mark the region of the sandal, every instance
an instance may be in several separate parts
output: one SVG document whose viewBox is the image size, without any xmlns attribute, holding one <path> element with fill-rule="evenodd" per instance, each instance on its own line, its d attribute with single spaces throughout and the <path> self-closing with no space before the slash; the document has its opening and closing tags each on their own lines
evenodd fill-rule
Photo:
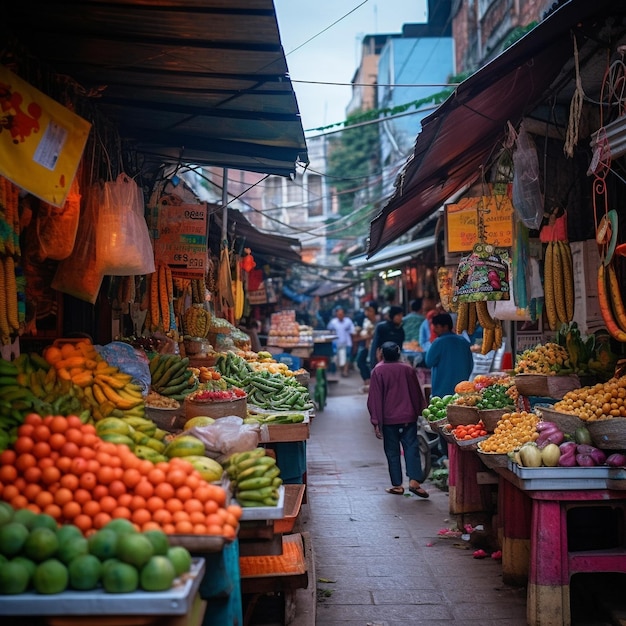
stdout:
<svg viewBox="0 0 626 626">
<path fill-rule="evenodd" d="M 429 493 L 424 490 L 421 486 L 415 487 L 409 486 L 409 491 L 415 495 L 422 498 L 429 498 Z"/>
<path fill-rule="evenodd" d="M 404 493 L 404 488 L 401 486 L 396 486 L 389 488 L 385 489 L 386 492 L 390 494 L 397 495 L 403 495 Z"/>
</svg>

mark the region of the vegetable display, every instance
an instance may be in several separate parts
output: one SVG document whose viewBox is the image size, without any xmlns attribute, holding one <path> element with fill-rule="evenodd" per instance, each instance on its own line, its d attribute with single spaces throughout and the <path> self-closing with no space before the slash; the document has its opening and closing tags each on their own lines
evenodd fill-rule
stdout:
<svg viewBox="0 0 626 626">
<path fill-rule="evenodd" d="M 236 453 L 229 457 L 226 464 L 226 471 L 233 484 L 237 501 L 242 507 L 276 506 L 279 498 L 279 487 L 283 484 L 280 475 L 280 471 L 273 457 L 267 456 L 264 448 L 255 448 L 254 450 Z"/>
<path fill-rule="evenodd" d="M 613 378 L 606 382 L 584 387 L 567 392 L 562 399 L 554 404 L 554 409 L 560 412 L 576 415 L 584 421 L 594 421 L 619 417 L 626 417 L 626 375 L 618 378 Z"/>
<path fill-rule="evenodd" d="M 199 381 L 192 371 L 189 370 L 189 358 L 174 354 L 156 354 L 150 360 L 149 365 L 151 376 L 151 385 L 152 389 L 161 395 L 169 397 L 180 401 L 199 387 Z"/>
</svg>

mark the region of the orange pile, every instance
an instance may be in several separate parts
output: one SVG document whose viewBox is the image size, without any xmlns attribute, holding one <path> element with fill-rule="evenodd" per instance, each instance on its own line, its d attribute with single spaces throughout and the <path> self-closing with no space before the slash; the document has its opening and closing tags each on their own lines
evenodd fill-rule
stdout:
<svg viewBox="0 0 626 626">
<path fill-rule="evenodd" d="M 241 514 L 241 506 L 228 504 L 226 490 L 220 486 L 206 482 L 190 463 L 179 457 L 155 464 L 138 458 L 127 446 L 101 441 L 92 424 L 83 424 L 77 416 L 42 416 L 32 413 L 27 416 L 18 430 L 18 437 L 13 447 L 0 453 L 0 498 L 8 502 L 16 509 L 27 508 L 35 512 L 49 514 L 60 524 L 71 523 L 77 526 L 87 535 L 102 527 L 113 518 L 125 518 L 131 520 L 139 530 L 160 529 L 169 534 L 209 534 L 234 539 Z"/>
<path fill-rule="evenodd" d="M 488 434 L 481 419 L 477 424 L 459 425 L 454 428 L 452 432 L 456 439 L 466 441 L 485 436 Z"/>
</svg>

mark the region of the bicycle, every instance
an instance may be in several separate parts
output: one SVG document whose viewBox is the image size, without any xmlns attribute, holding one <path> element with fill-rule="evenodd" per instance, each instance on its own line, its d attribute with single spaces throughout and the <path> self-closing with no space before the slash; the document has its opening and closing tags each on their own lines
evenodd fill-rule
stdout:
<svg viewBox="0 0 626 626">
<path fill-rule="evenodd" d="M 432 461 L 433 451 L 439 444 L 439 437 L 438 433 L 434 432 L 425 418 L 421 414 L 418 418 L 417 428 L 418 442 L 420 453 L 420 457 L 424 478 L 427 479 L 430 474 L 432 467 Z"/>
</svg>

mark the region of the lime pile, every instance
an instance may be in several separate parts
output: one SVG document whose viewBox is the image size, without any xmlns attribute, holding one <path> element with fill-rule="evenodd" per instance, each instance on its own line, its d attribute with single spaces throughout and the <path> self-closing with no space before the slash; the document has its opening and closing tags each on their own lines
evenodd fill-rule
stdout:
<svg viewBox="0 0 626 626">
<path fill-rule="evenodd" d="M 37 514 L 27 509 L 14 510 L 8 503 L 0 502 L 0 595 L 18 594 L 31 590 L 44 594 L 57 594 L 69 589 L 87 591 L 102 587 L 108 593 L 130 593 L 140 589 L 146 591 L 165 591 L 171 588 L 175 579 L 190 570 L 192 561 L 187 548 L 170 545 L 167 535 L 159 530 L 137 531 L 131 522 L 122 518 L 112 520 L 102 528 L 85 538 L 79 528 L 70 524 L 59 527 L 54 519 L 46 514 Z"/>
<path fill-rule="evenodd" d="M 430 398 L 428 406 L 422 411 L 422 415 L 429 421 L 437 421 L 446 418 L 446 408 L 448 404 L 454 400 L 455 396 L 453 395 L 446 395 L 442 397 L 434 396 Z"/>
</svg>

